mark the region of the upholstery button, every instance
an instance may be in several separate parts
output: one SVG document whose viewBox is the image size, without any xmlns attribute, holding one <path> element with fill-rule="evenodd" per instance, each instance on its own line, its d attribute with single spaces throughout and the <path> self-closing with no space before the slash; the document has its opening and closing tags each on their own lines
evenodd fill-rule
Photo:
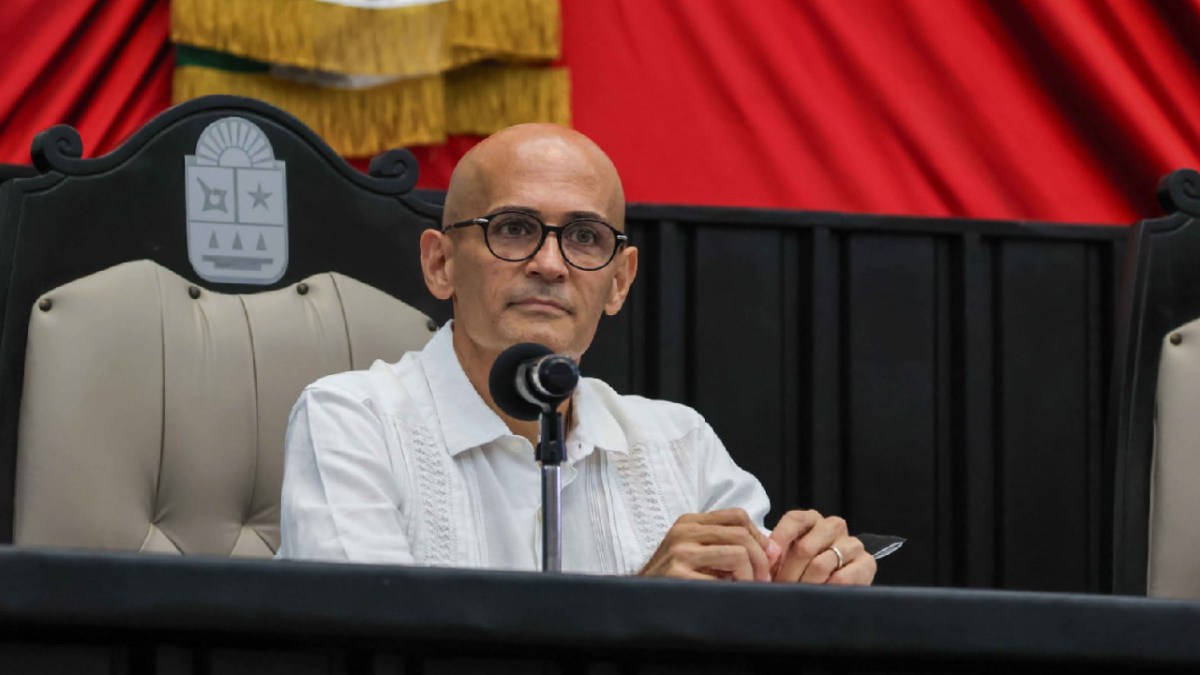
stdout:
<svg viewBox="0 0 1200 675">
<path fill-rule="evenodd" d="M 437 323 L 433 319 L 429 318 L 427 321 L 427 326 L 428 330 L 432 332 L 436 332 L 438 328 Z"/>
<path fill-rule="evenodd" d="M 303 282 L 299 282 L 296 287 L 297 293 L 301 295 L 305 295 L 308 293 L 309 289 L 308 285 Z"/>
<path fill-rule="evenodd" d="M 46 312 L 50 310 L 53 304 L 52 300 L 49 298 L 43 298 L 38 302 L 38 306 L 41 311 Z"/>
<path fill-rule="evenodd" d="M 198 287 L 194 285 L 189 285 L 188 292 L 189 296 L 193 299 L 197 299 L 201 296 L 201 291 Z"/>
<path fill-rule="evenodd" d="M 1178 333 L 1172 333 L 1169 338 L 1171 344 L 1176 345 L 1181 344 L 1182 340 L 1182 335 Z"/>
</svg>

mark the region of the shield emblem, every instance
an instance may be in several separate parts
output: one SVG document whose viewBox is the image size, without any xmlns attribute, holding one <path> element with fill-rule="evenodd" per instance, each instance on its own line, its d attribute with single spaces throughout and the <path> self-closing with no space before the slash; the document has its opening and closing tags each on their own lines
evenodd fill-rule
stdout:
<svg viewBox="0 0 1200 675">
<path fill-rule="evenodd" d="M 281 278 L 286 270 L 288 257 L 286 171 L 285 162 L 275 159 L 272 146 L 260 128 L 244 118 L 228 117 L 216 121 L 205 128 L 198 139 L 195 155 L 185 155 L 188 253 L 191 264 L 200 277 L 208 281 L 226 283 L 269 284 Z"/>
</svg>

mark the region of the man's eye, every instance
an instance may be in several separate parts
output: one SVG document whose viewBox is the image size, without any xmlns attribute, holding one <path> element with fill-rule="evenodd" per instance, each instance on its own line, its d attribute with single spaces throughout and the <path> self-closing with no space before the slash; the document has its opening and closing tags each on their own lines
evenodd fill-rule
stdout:
<svg viewBox="0 0 1200 675">
<path fill-rule="evenodd" d="M 569 233 L 570 240 L 574 243 L 587 246 L 591 246 L 597 244 L 599 239 L 599 234 L 594 227 L 586 225 L 580 225 L 572 228 Z"/>
<path fill-rule="evenodd" d="M 507 219 L 493 224 L 492 232 L 500 236 L 513 238 L 529 236 L 536 233 L 536 225 L 530 221 L 522 219 Z"/>
</svg>

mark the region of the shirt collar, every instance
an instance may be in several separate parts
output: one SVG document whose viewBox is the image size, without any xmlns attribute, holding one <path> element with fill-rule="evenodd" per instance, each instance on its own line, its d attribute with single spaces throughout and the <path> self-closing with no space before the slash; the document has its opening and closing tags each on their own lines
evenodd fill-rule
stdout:
<svg viewBox="0 0 1200 675">
<path fill-rule="evenodd" d="M 446 448 L 452 456 L 475 447 L 480 447 L 503 437 L 515 436 L 503 421 L 484 401 L 469 380 L 453 348 L 452 321 L 448 321 L 433 337 L 422 351 L 422 362 Z M 572 462 L 590 454 L 592 447 L 624 453 L 628 451 L 626 436 L 619 423 L 603 400 L 603 394 L 586 378 L 582 378 L 572 397 L 576 426 L 568 435 L 568 459 Z"/>
<path fill-rule="evenodd" d="M 448 321 L 434 336 L 422 351 L 422 361 L 437 416 L 447 450 L 451 455 L 456 455 L 468 449 L 484 445 L 502 437 L 513 435 L 511 431 L 495 412 L 489 408 L 469 380 L 455 353 L 452 340 L 452 321 Z"/>
<path fill-rule="evenodd" d="M 628 443 L 626 435 L 619 423 L 603 400 L 604 388 L 588 378 L 582 378 L 574 393 L 572 401 L 576 422 L 576 426 L 569 436 L 573 441 L 568 449 L 568 455 L 573 461 L 579 459 L 571 454 L 578 448 L 583 449 L 582 455 L 588 454 L 588 449 L 593 446 L 604 450 L 628 453 Z"/>
</svg>

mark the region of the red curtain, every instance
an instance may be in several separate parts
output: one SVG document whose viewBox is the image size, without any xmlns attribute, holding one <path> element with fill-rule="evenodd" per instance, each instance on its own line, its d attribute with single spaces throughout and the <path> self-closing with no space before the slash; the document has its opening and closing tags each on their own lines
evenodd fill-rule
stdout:
<svg viewBox="0 0 1200 675">
<path fill-rule="evenodd" d="M 574 124 L 608 150 L 622 173 L 629 199 L 639 201 L 1015 219 L 1126 223 L 1158 212 L 1152 197 L 1159 176 L 1176 167 L 1200 165 L 1200 0 L 755 0 L 746 3 L 721 0 L 563 0 L 564 64 L 571 69 Z M 171 61 L 166 45 L 167 9 L 164 0 L 5 0 L 0 9 L 0 162 L 27 161 L 29 141 L 37 130 L 62 121 L 79 127 L 89 151 L 103 152 L 168 104 Z M 425 187 L 444 187 L 453 163 L 475 140 L 458 138 L 436 148 L 417 148 Z"/>
<path fill-rule="evenodd" d="M 755 0 L 751 2 L 674 2 L 670 0 L 565 0 L 564 50 L 575 75 L 574 122 L 612 154 L 626 181 L 630 200 L 784 207 L 805 209 L 1121 223 L 1157 213 L 1152 195 L 1159 175 L 1200 161 L 1200 2 L 1119 0 L 948 1 L 944 0 Z"/>
<path fill-rule="evenodd" d="M 156 114 L 169 106 L 173 61 L 168 43 L 169 7 L 166 0 L 3 0 L 0 4 L 0 163 L 28 163 L 31 140 L 37 132 L 60 122 L 72 125 L 80 131 L 88 157 L 106 152 Z"/>
</svg>

